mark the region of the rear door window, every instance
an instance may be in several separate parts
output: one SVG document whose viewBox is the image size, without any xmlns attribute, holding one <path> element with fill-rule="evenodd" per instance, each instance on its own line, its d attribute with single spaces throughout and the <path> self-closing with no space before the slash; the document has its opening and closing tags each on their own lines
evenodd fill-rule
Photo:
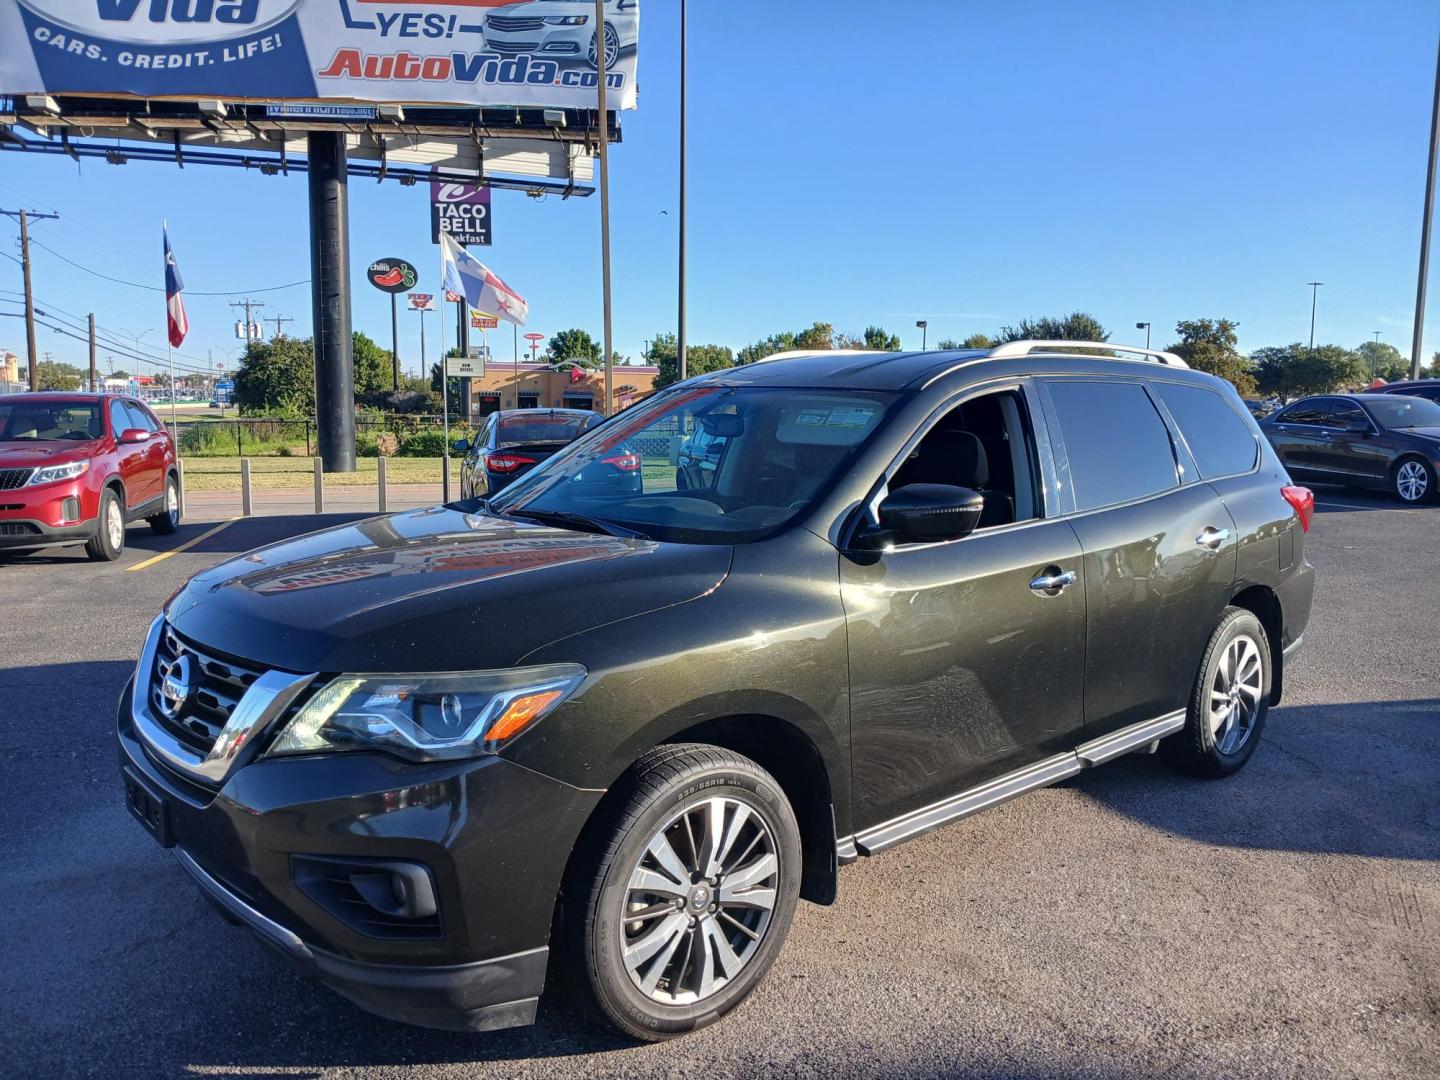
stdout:
<svg viewBox="0 0 1440 1080">
<path fill-rule="evenodd" d="M 1370 426 L 1369 418 L 1360 407 L 1352 402 L 1340 400 L 1331 401 L 1327 422 L 1328 426 L 1343 428 L 1348 428 L 1354 425 Z"/>
<path fill-rule="evenodd" d="M 1205 387 L 1165 382 L 1152 383 L 1179 428 L 1190 450 L 1202 479 L 1211 479 L 1248 472 L 1254 467 L 1259 453 L 1256 438 L 1250 427 L 1231 404 L 1221 394 Z"/>
<path fill-rule="evenodd" d="M 1094 381 L 1078 380 L 1047 380 L 1049 393 L 1063 438 L 1077 512 L 1126 502 L 1178 487 L 1176 457 L 1167 426 L 1141 383 L 1115 380 Z"/>
</svg>

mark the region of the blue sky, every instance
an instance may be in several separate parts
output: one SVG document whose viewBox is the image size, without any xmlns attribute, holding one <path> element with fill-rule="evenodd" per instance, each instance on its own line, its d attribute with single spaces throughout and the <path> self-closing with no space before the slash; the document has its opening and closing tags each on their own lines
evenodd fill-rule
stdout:
<svg viewBox="0 0 1440 1080">
<path fill-rule="evenodd" d="M 1243 349 L 1308 338 L 1311 280 L 1322 280 L 1316 338 L 1356 346 L 1376 330 L 1408 356 L 1439 11 L 1432 0 L 1159 3 L 838 1 L 781 4 L 736 1 L 690 4 L 690 341 L 737 345 L 821 319 L 851 332 L 877 322 L 919 347 L 916 318 L 929 318 L 931 344 L 1032 316 L 1090 310 L 1121 340 L 1136 340 L 1135 321 L 1151 321 L 1162 345 L 1178 319 L 1220 315 L 1239 321 Z M 309 277 L 305 182 L 226 169 L 0 156 L 0 206 L 59 210 L 62 220 L 36 224 L 34 237 L 74 260 L 119 277 L 162 283 L 160 220 L 165 216 L 189 290 L 260 289 Z M 677 5 L 646 0 L 640 44 L 640 108 L 623 116 L 624 141 L 612 152 L 615 344 L 637 357 L 646 338 L 675 327 Z M 477 252 L 530 301 L 530 330 L 601 329 L 599 198 L 535 201 L 512 191 L 495 193 L 495 246 Z M 364 266 L 382 255 L 410 258 L 433 290 L 438 256 L 429 239 L 425 188 L 351 180 L 355 326 L 388 344 L 388 299 L 363 282 Z M 37 248 L 34 289 L 43 302 L 134 331 L 164 349 L 164 298 L 85 275 Z M 224 358 L 236 345 L 229 297 L 190 297 L 189 356 Z M 310 332 L 309 288 L 263 293 L 264 316 L 292 315 L 287 332 Z M 1425 357 L 1440 347 L 1440 270 L 1432 270 Z M 84 345 L 41 331 L 39 349 L 81 363 Z M 402 312 L 401 359 L 416 368 L 418 317 Z M 20 321 L 2 319 L 0 345 L 24 354 Z M 18 266 L 0 259 L 0 299 L 20 288 Z M 507 357 L 509 332 L 491 341 Z"/>
</svg>

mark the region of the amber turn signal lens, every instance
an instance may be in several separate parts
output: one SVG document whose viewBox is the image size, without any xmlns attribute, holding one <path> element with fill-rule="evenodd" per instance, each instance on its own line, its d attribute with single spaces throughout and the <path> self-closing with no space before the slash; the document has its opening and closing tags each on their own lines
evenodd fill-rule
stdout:
<svg viewBox="0 0 1440 1080">
<path fill-rule="evenodd" d="M 517 734 L 546 711 L 548 707 L 564 695 L 564 690 L 552 689 L 519 697 L 510 703 L 485 734 L 486 742 L 501 742 Z"/>
</svg>

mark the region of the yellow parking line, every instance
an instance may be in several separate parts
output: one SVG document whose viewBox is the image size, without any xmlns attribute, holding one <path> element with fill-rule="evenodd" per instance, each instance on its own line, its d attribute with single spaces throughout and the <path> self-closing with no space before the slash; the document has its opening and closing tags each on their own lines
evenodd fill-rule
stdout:
<svg viewBox="0 0 1440 1080">
<path fill-rule="evenodd" d="M 170 550 L 161 553 L 127 568 L 128 571 L 137 571 L 147 568 L 172 556 L 185 551 L 219 532 L 235 522 L 239 517 L 233 517 L 220 523 L 203 533 Z"/>
</svg>

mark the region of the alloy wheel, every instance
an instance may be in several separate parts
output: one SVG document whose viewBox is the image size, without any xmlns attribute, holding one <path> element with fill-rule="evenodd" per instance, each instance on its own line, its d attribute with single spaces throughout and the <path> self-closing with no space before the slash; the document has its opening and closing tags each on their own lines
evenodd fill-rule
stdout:
<svg viewBox="0 0 1440 1080">
<path fill-rule="evenodd" d="M 607 70 L 611 69 L 618 62 L 620 50 L 617 31 L 607 23 L 604 28 L 605 58 Z M 596 47 L 596 35 L 592 34 L 591 40 L 587 49 L 587 59 L 591 66 L 598 69 L 598 61 Z"/>
<path fill-rule="evenodd" d="M 179 519 L 178 488 L 175 481 L 167 481 L 166 490 L 166 512 L 172 527 L 178 525 Z"/>
<path fill-rule="evenodd" d="M 1216 748 L 1222 753 L 1233 754 L 1243 746 L 1250 736 L 1259 712 L 1263 680 L 1263 661 L 1259 645 L 1250 636 L 1242 634 L 1231 641 L 1224 649 L 1210 689 L 1209 721 Z"/>
<path fill-rule="evenodd" d="M 1408 502 L 1418 501 L 1424 497 L 1428 489 L 1429 479 L 1425 466 L 1420 462 L 1412 460 L 1402 463 L 1397 471 L 1395 485 L 1397 492 L 1402 499 Z"/>
<path fill-rule="evenodd" d="M 629 877 L 624 898 L 623 964 L 634 985 L 651 1000 L 668 1005 L 692 1005 L 714 995 L 738 975 L 754 957 L 768 929 L 777 896 L 779 868 L 775 839 L 760 814 L 736 798 L 711 796 L 683 809 L 653 836 Z"/>
<path fill-rule="evenodd" d="M 124 526 L 123 517 L 117 500 L 110 500 L 107 505 L 105 525 L 108 540 L 112 548 L 118 550 L 123 546 L 124 536 Z"/>
</svg>

